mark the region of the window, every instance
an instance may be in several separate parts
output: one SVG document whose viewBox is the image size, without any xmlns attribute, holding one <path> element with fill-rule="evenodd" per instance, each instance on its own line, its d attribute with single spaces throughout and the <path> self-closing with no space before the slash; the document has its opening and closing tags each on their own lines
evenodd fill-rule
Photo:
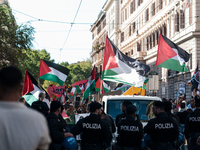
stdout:
<svg viewBox="0 0 200 150">
<path fill-rule="evenodd" d="M 184 11 L 182 10 L 180 10 L 180 29 L 186 28 L 185 27 L 185 20 Z"/>
<path fill-rule="evenodd" d="M 189 63 L 188 61 L 189 67 L 189 69 L 193 69 L 192 60 L 192 52 L 190 55 Z"/>
<path fill-rule="evenodd" d="M 133 55 L 133 48 L 131 51 L 131 55 Z"/>
<path fill-rule="evenodd" d="M 99 34 L 101 30 L 101 25 L 99 25 L 98 29 L 97 34 Z"/>
<path fill-rule="evenodd" d="M 138 0 L 138 8 L 140 5 L 140 0 Z"/>
<path fill-rule="evenodd" d="M 127 20 L 127 9 L 125 9 L 125 20 Z"/>
<path fill-rule="evenodd" d="M 121 0 L 121 5 L 123 2 L 123 0 Z"/>
<path fill-rule="evenodd" d="M 178 11 L 175 15 L 175 32 L 179 32 L 179 14 Z"/>
<path fill-rule="evenodd" d="M 137 44 L 137 51 L 141 51 L 141 45 L 138 41 Z"/>
<path fill-rule="evenodd" d="M 94 39 L 94 32 L 92 35 L 92 39 Z"/>
<path fill-rule="evenodd" d="M 152 3 L 152 16 L 156 15 L 155 14 L 155 3 L 156 2 Z"/>
<path fill-rule="evenodd" d="M 103 24 L 103 29 L 106 25 L 106 19 L 104 19 Z"/>
<path fill-rule="evenodd" d="M 161 0 L 159 0 L 159 9 L 160 11 L 163 7 L 163 1 Z"/>
<path fill-rule="evenodd" d="M 114 20 L 112 20 L 112 22 L 111 27 L 112 25 L 111 32 L 114 28 Z"/>
<path fill-rule="evenodd" d="M 192 6 L 194 6 L 190 4 L 189 7 L 189 23 L 191 26 L 192 22 L 193 15 L 192 12 Z"/>
<path fill-rule="evenodd" d="M 133 34 L 135 31 L 135 22 L 133 22 Z"/>
<path fill-rule="evenodd" d="M 149 49 L 149 44 L 148 35 L 146 38 L 146 45 L 148 51 Z"/>
<path fill-rule="evenodd" d="M 124 32 L 122 32 L 121 35 L 121 42 L 125 41 L 124 40 Z"/>
<path fill-rule="evenodd" d="M 134 13 L 133 12 L 133 2 L 131 2 L 130 5 L 130 14 Z"/>
<path fill-rule="evenodd" d="M 149 8 L 147 8 L 146 11 L 146 23 L 149 19 Z"/>
<path fill-rule="evenodd" d="M 155 47 L 155 33 L 153 33 L 152 37 L 153 35 L 153 47 Z"/>
<path fill-rule="evenodd" d="M 167 31 L 166 24 L 164 24 L 163 29 L 164 30 L 163 33 L 164 36 L 167 36 Z"/>
<path fill-rule="evenodd" d="M 152 35 L 149 35 L 150 41 L 150 49 L 152 49 Z"/>
<path fill-rule="evenodd" d="M 133 0 L 133 13 L 135 10 L 135 0 Z"/>
<path fill-rule="evenodd" d="M 129 27 L 129 36 L 131 36 L 131 24 Z"/>
</svg>

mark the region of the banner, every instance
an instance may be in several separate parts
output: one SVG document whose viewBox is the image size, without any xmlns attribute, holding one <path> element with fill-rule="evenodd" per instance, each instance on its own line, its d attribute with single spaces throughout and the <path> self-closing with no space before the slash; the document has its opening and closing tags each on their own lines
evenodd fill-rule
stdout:
<svg viewBox="0 0 200 150">
<path fill-rule="evenodd" d="M 65 90 L 65 86 L 56 86 L 52 84 L 50 84 L 48 88 L 48 93 L 56 96 L 57 97 L 61 97 L 59 96 L 64 95 Z"/>
</svg>

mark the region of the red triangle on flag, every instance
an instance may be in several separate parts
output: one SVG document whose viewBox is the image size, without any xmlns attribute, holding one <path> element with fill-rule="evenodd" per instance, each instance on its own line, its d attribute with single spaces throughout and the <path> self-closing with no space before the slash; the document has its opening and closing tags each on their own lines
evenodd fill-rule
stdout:
<svg viewBox="0 0 200 150">
<path fill-rule="evenodd" d="M 101 88 L 101 84 L 100 79 L 99 77 L 98 80 L 94 83 L 96 84 L 96 88 L 100 89 Z"/>
<path fill-rule="evenodd" d="M 94 66 L 92 71 L 91 80 L 95 80 L 95 66 Z"/>
<path fill-rule="evenodd" d="M 171 58 L 176 56 L 177 55 L 173 49 L 169 46 L 163 38 L 161 34 L 159 36 L 159 40 L 158 47 L 157 56 L 156 65 L 158 65 Z"/>
<path fill-rule="evenodd" d="M 105 46 L 104 55 L 103 66 L 102 71 L 110 69 L 119 67 L 116 60 L 115 54 L 113 48 L 113 47 L 109 41 L 108 37 L 106 37 L 106 42 Z"/>
<path fill-rule="evenodd" d="M 40 63 L 39 76 L 39 77 L 44 75 L 51 71 L 51 70 L 47 64 L 41 59 Z"/>
<path fill-rule="evenodd" d="M 33 84 L 28 74 L 27 70 L 26 69 L 25 75 L 23 89 L 22 96 L 27 94 L 34 90 Z"/>
</svg>

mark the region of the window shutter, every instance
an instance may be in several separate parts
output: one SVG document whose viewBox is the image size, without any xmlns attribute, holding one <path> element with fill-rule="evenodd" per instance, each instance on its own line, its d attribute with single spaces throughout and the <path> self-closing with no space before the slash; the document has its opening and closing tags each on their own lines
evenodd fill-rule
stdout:
<svg viewBox="0 0 200 150">
<path fill-rule="evenodd" d="M 175 32 L 177 32 L 177 14 L 173 15 L 176 16 L 174 18 L 175 28 Z"/>
<path fill-rule="evenodd" d="M 135 0 L 133 0 L 133 13 L 135 10 Z"/>
<path fill-rule="evenodd" d="M 134 13 L 133 12 L 133 2 L 131 2 L 130 5 L 130 14 Z"/>
<path fill-rule="evenodd" d="M 140 0 L 138 0 L 138 6 L 140 6 Z"/>
<path fill-rule="evenodd" d="M 133 22 L 133 34 L 135 31 L 135 22 Z"/>
<path fill-rule="evenodd" d="M 131 36 L 131 24 L 129 27 L 129 36 Z"/>
<path fill-rule="evenodd" d="M 179 23 L 180 25 L 179 20 L 179 13 L 177 11 L 177 32 L 179 32 Z"/>
<path fill-rule="evenodd" d="M 149 45 L 148 36 L 147 35 L 146 40 L 147 44 L 146 42 L 147 50 L 149 50 Z"/>
<path fill-rule="evenodd" d="M 184 14 L 183 10 L 180 10 L 180 27 L 182 30 L 185 26 L 185 21 Z"/>
</svg>

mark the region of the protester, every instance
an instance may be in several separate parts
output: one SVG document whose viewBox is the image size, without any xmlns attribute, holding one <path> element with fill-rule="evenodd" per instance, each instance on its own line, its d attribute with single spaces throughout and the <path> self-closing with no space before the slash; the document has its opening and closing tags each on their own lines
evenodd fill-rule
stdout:
<svg viewBox="0 0 200 150">
<path fill-rule="evenodd" d="M 32 109 L 28 108 L 23 104 L 18 102 L 19 99 L 22 92 L 22 73 L 18 68 L 11 66 L 4 68 L 0 70 L 0 118 L 1 121 L 0 126 L 0 150 L 47 150 L 51 141 L 49 134 L 47 123 L 45 117 L 40 113 Z"/>
<path fill-rule="evenodd" d="M 69 105 L 69 108 L 66 112 L 66 114 L 70 117 L 66 119 L 69 121 L 67 121 L 68 127 L 68 129 L 69 133 L 74 126 L 75 124 L 75 112 L 76 114 L 74 107 L 74 106 L 71 102 Z"/>
<path fill-rule="evenodd" d="M 61 142 L 65 139 L 63 138 L 69 137 L 73 137 L 73 135 L 72 134 L 67 132 L 66 128 L 66 124 L 63 122 L 65 122 L 61 115 L 62 107 L 61 103 L 58 101 L 52 101 L 50 105 L 50 113 L 47 118 L 48 123 L 50 132 L 51 140 L 52 138 L 52 143 L 50 145 L 49 150 L 65 150 L 65 149 L 61 144 Z"/>
<path fill-rule="evenodd" d="M 20 102 L 27 106 L 28 107 L 32 107 L 26 102 L 24 97 L 22 97 L 19 99 L 19 103 Z"/>
<path fill-rule="evenodd" d="M 101 119 L 103 119 L 108 122 L 110 129 L 111 132 L 114 133 L 116 132 L 116 128 L 113 117 L 111 115 L 107 114 L 102 110 L 101 117 Z"/>
<path fill-rule="evenodd" d="M 47 103 L 43 102 L 43 101 L 45 97 L 45 93 L 44 92 L 40 92 L 38 97 L 38 101 L 33 102 L 31 106 L 31 107 L 41 113 L 46 117 L 48 116 L 46 115 L 48 115 L 50 111 L 48 106 Z"/>
<path fill-rule="evenodd" d="M 195 100 L 193 96 L 192 95 L 190 102 L 190 104 L 188 104 L 187 109 L 191 109 L 193 111 L 196 109 L 195 104 Z"/>
</svg>

